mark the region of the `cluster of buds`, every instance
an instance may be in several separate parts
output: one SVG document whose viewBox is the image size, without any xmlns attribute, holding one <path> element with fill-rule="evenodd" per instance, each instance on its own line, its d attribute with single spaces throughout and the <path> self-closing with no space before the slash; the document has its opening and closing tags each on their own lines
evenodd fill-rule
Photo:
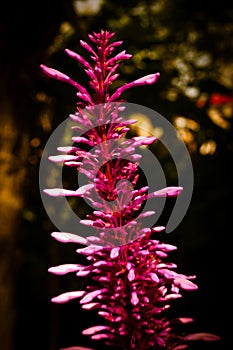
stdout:
<svg viewBox="0 0 233 350">
<path fill-rule="evenodd" d="M 95 310 L 103 319 L 103 323 L 83 330 L 83 334 L 89 336 L 94 340 L 101 340 L 112 349 L 135 350 L 159 349 L 176 350 L 186 349 L 190 341 L 197 340 L 209 341 L 218 339 L 217 336 L 207 333 L 199 333 L 184 335 L 176 331 L 176 325 L 192 322 L 191 318 L 184 317 L 168 319 L 167 310 L 174 299 L 180 298 L 182 290 L 188 291 L 197 290 L 197 285 L 192 281 L 196 276 L 188 276 L 175 272 L 176 265 L 168 260 L 169 252 L 175 250 L 175 246 L 163 243 L 156 239 L 156 234 L 165 230 L 163 226 L 144 227 L 143 218 L 156 214 L 154 211 L 143 211 L 142 209 L 147 199 L 159 197 L 176 197 L 182 191 L 182 187 L 168 187 L 151 192 L 148 186 L 140 187 L 140 176 L 139 169 L 141 155 L 135 152 L 140 146 L 147 147 L 156 142 L 155 136 L 137 136 L 127 139 L 126 134 L 130 129 L 130 125 L 138 120 L 124 119 L 125 101 L 119 98 L 126 89 L 142 85 L 154 84 L 159 79 L 159 73 L 151 74 L 121 86 L 112 91 L 110 86 L 118 76 L 117 70 L 120 62 L 132 57 L 124 51 L 113 56 L 113 52 L 123 42 L 119 41 L 111 42 L 114 33 L 102 30 L 89 36 L 90 41 L 96 46 L 95 51 L 88 43 L 81 40 L 80 44 L 90 53 L 92 64 L 78 54 L 67 49 L 65 53 L 83 65 L 90 82 L 89 90 L 57 70 L 41 65 L 43 72 L 48 76 L 72 85 L 77 91 L 78 102 L 76 112 L 69 116 L 75 124 L 72 130 L 79 132 L 79 136 L 74 136 L 72 145 L 57 148 L 62 153 L 48 157 L 53 162 L 62 163 L 67 166 L 75 167 L 77 171 L 87 178 L 87 183 L 76 190 L 70 190 L 61 188 L 45 189 L 44 192 L 51 196 L 70 196 L 84 198 L 93 209 L 79 223 L 89 227 L 92 233 L 86 237 L 66 232 L 53 232 L 52 236 L 57 240 L 64 243 L 74 243 L 78 245 L 77 253 L 86 256 L 88 265 L 74 264 L 67 264 L 51 267 L 49 272 L 59 275 L 74 273 L 79 277 L 89 276 L 94 282 L 81 291 L 69 291 L 52 298 L 52 302 L 63 303 L 78 297 L 84 310 Z M 91 350 L 84 347 L 75 346 L 71 349 Z"/>
</svg>

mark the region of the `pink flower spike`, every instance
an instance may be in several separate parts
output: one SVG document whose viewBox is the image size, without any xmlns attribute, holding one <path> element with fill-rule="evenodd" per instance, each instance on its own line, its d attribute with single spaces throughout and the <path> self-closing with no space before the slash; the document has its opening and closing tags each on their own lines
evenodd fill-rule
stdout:
<svg viewBox="0 0 233 350">
<path fill-rule="evenodd" d="M 82 332 L 83 335 L 91 335 L 96 333 L 97 332 L 104 330 L 110 330 L 110 327 L 108 326 L 104 326 L 98 325 L 100 326 L 94 326 L 84 330 Z"/>
<path fill-rule="evenodd" d="M 68 301 L 73 299 L 82 297 L 86 292 L 84 291 L 71 291 L 73 292 L 68 292 L 61 294 L 58 296 L 51 299 L 52 302 L 61 304 L 64 303 L 68 302 Z"/>
<path fill-rule="evenodd" d="M 207 333 L 196 333 L 187 335 L 180 329 L 193 320 L 187 317 L 173 318 L 173 314 L 166 312 L 178 298 L 182 297 L 181 292 L 196 290 L 195 277 L 176 272 L 177 265 L 171 262 L 168 255 L 178 247 L 160 241 L 160 232 L 166 230 L 165 226 L 148 225 L 146 218 L 157 213 L 156 207 L 144 208 L 144 204 L 149 198 L 176 197 L 184 190 L 182 186 L 171 186 L 163 188 L 144 186 L 146 181 L 140 181 L 140 161 L 143 156 L 139 153 L 140 148 L 149 148 L 157 139 L 149 132 L 142 137 L 137 131 L 127 137 L 131 124 L 138 124 L 137 114 L 133 120 L 127 112 L 124 100 L 120 97 L 126 90 L 143 85 L 150 86 L 158 81 L 160 73 L 149 74 L 130 82 L 111 84 L 118 78 L 120 63 L 133 56 L 124 50 L 117 50 L 122 41 L 110 42 L 115 33 L 103 30 L 88 35 L 90 42 L 80 41 L 80 45 L 88 52 L 89 60 L 66 48 L 65 53 L 76 62 L 88 79 L 87 89 L 68 76 L 55 69 L 41 65 L 41 70 L 48 76 L 69 84 L 74 88 L 77 102 L 75 111 L 69 115 L 71 122 L 70 146 L 57 147 L 58 155 L 48 155 L 50 161 L 57 163 L 61 171 L 63 165 L 70 167 L 78 174 L 85 175 L 87 185 L 77 187 L 71 178 L 70 186 L 55 185 L 62 188 L 44 189 L 44 193 L 54 197 L 60 196 L 86 198 L 90 204 L 90 208 L 82 208 L 83 201 L 77 203 L 77 210 L 81 209 L 80 227 L 80 235 L 66 232 L 52 232 L 52 237 L 63 243 L 78 243 L 75 249 L 81 259 L 87 262 L 82 264 L 69 263 L 50 267 L 47 271 L 59 276 L 74 272 L 76 278 L 84 278 L 85 286 L 82 291 L 70 291 L 52 298 L 52 302 L 62 304 L 77 297 L 82 310 L 92 310 L 104 320 L 99 325 L 91 324 L 81 333 L 95 340 L 102 340 L 102 344 L 119 350 L 156 349 L 185 350 L 192 340 L 215 341 L 220 337 Z M 71 346 L 59 350 L 93 350 L 83 346 Z"/>
<path fill-rule="evenodd" d="M 58 241 L 64 243 L 76 243 L 84 245 L 88 242 L 87 241 L 85 238 L 75 234 L 63 232 L 52 232 L 51 235 L 54 238 Z"/>
<path fill-rule="evenodd" d="M 81 270 L 79 269 L 84 267 L 78 264 L 62 264 L 64 265 L 53 266 L 55 267 L 50 267 L 48 270 L 48 272 L 58 275 L 62 275 L 66 274 L 70 272 L 75 272 Z"/>
</svg>

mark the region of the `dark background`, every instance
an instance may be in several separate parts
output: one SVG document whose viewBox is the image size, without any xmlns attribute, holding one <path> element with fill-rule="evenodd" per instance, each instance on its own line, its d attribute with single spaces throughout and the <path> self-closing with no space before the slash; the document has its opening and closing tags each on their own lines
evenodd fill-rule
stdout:
<svg viewBox="0 0 233 350">
<path fill-rule="evenodd" d="M 187 1 L 183 0 L 161 1 L 88 1 L 76 1 L 67 0 L 45 1 L 36 2 L 14 1 L 2 4 L 0 15 L 0 217 L 0 350 L 57 350 L 63 347 L 80 345 L 103 349 L 99 343 L 93 344 L 85 337 L 81 336 L 81 330 L 97 322 L 95 314 L 89 311 L 83 312 L 77 300 L 64 305 L 54 305 L 49 301 L 53 296 L 72 289 L 81 288 L 83 281 L 70 276 L 58 277 L 48 274 L 47 269 L 51 266 L 80 260 L 75 251 L 76 247 L 61 244 L 51 238 L 50 233 L 54 228 L 44 209 L 40 198 L 38 176 L 40 160 L 45 144 L 53 130 L 75 109 L 75 90 L 71 87 L 45 77 L 38 66 L 42 63 L 55 68 L 86 85 L 86 78 L 81 68 L 63 52 L 66 47 L 88 57 L 79 44 L 80 39 L 87 40 L 87 34 L 94 30 L 106 29 L 116 32 L 115 40 L 124 40 L 122 48 L 136 57 L 121 66 L 121 83 L 128 82 L 144 75 L 159 71 L 161 75 L 159 82 L 153 86 L 134 89 L 126 92 L 124 97 L 129 102 L 147 106 L 157 111 L 174 123 L 175 117 L 180 116 L 187 121 L 195 121 L 198 128 L 193 127 L 190 123 L 180 130 L 189 150 L 193 164 L 195 181 L 192 201 L 186 215 L 177 229 L 164 239 L 178 246 L 178 250 L 172 257 L 179 267 L 180 272 L 197 276 L 198 291 L 184 294 L 182 300 L 174 306 L 174 315 L 191 317 L 195 320 L 192 331 L 213 333 L 221 336 L 222 340 L 216 343 L 194 344 L 192 348 L 223 350 L 230 348 L 231 300 L 230 243 L 232 232 L 232 175 L 233 146 L 232 129 L 233 91 L 233 9 L 231 1 Z M 167 154 L 160 153 L 159 157 L 168 177 L 168 182 L 173 183 L 173 175 Z M 100 4 L 99 9 L 93 9 L 94 3 Z M 194 95 L 190 93 L 190 87 L 194 88 Z"/>
</svg>

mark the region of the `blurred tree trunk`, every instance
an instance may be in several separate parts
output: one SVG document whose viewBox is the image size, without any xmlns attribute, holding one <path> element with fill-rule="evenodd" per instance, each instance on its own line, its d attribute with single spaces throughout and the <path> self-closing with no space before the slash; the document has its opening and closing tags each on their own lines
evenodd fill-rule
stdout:
<svg viewBox="0 0 233 350">
<path fill-rule="evenodd" d="M 0 59 L 0 348 L 4 350 L 12 350 L 14 346 L 14 337 L 15 321 L 17 317 L 17 308 L 15 296 L 16 278 L 20 262 L 20 250 L 18 246 L 18 240 L 19 234 L 22 229 L 22 217 L 25 200 L 30 189 L 25 184 L 27 176 L 27 160 L 30 150 L 29 142 L 30 138 L 30 132 L 35 126 L 36 116 L 31 108 L 32 102 L 31 98 L 39 76 L 39 65 L 43 59 L 43 54 L 48 46 L 52 41 L 62 21 L 66 20 L 67 9 L 70 12 L 71 1 L 53 0 L 49 2 L 43 0 L 38 3 L 29 3 L 25 1 L 5 3 L 0 15 L 0 48 L 1 52 Z"/>
<path fill-rule="evenodd" d="M 0 160 L 1 164 L 0 169 L 0 209 L 1 213 L 0 220 L 0 308 L 0 333 L 1 349 L 12 349 L 16 305 L 14 303 L 15 277 L 19 260 L 17 245 L 17 237 L 20 226 L 22 212 L 24 204 L 24 193 L 25 189 L 23 185 L 26 173 L 26 161 L 29 149 L 28 144 L 28 133 L 26 132 L 20 134 L 16 128 L 13 117 L 13 113 L 11 103 L 11 98 L 5 98 L 4 101 L 0 100 L 0 113 L 1 117 L 0 122 Z M 3 85 L 4 79 L 0 81 Z"/>
</svg>

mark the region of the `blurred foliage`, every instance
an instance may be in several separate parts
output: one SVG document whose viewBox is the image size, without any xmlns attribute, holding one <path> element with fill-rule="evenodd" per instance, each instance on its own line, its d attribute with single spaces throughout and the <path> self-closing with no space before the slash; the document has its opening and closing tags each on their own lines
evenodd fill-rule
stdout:
<svg viewBox="0 0 233 350">
<path fill-rule="evenodd" d="M 158 71 L 162 74 L 159 82 L 153 87 L 142 87 L 125 93 L 125 98 L 131 102 L 141 101 L 147 106 L 155 109 L 172 121 L 191 152 L 203 155 L 212 155 L 222 149 L 232 150 L 233 78 L 233 72 L 232 53 L 233 49 L 232 38 L 233 30 L 231 1 L 222 2 L 196 1 L 195 5 L 183 0 L 175 1 L 162 0 L 154 1 L 132 1 L 128 2 L 98 1 L 74 1 L 73 5 L 77 14 L 78 23 L 66 22 L 61 24 L 60 32 L 48 50 L 48 61 L 81 81 L 85 79 L 76 66 L 70 59 L 65 57 L 64 48 L 68 47 L 86 55 L 78 44 L 80 37 L 87 38 L 87 34 L 93 30 L 105 28 L 116 32 L 116 38 L 125 41 L 123 45 L 129 53 L 133 54 L 133 58 L 121 66 L 121 80 L 116 83 L 129 81 L 143 75 Z"/>
</svg>

